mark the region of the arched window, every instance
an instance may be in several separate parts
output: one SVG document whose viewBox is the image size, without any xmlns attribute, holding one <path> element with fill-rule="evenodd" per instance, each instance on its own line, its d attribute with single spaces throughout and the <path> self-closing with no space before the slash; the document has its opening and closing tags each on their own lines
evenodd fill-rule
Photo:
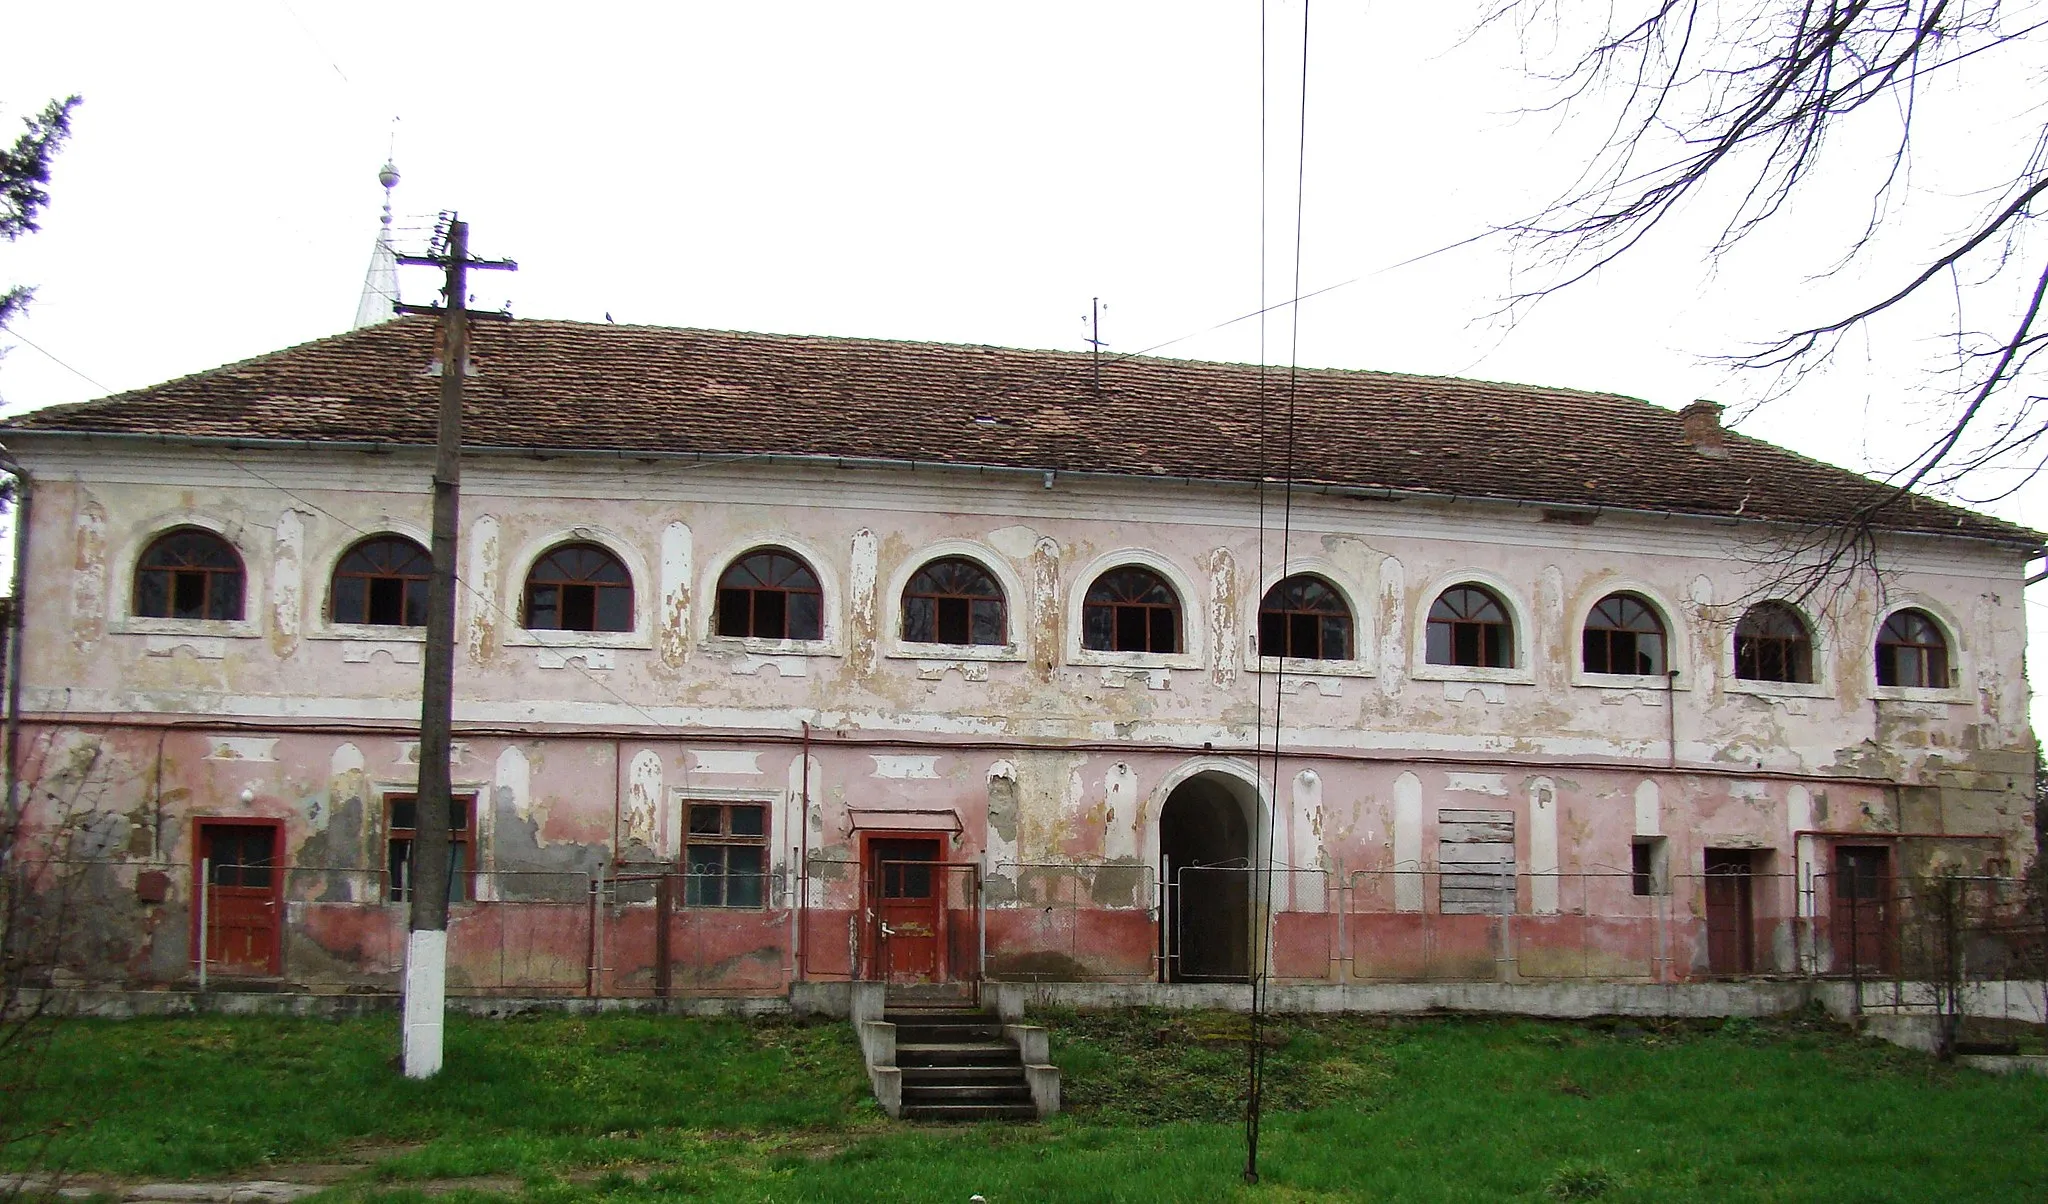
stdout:
<svg viewBox="0 0 2048 1204">
<path fill-rule="evenodd" d="M 984 567 L 966 558 L 944 558 L 925 565 L 907 583 L 903 596 L 902 638 L 907 642 L 958 645 L 1002 645 L 1007 643 L 1005 600 L 1000 586 Z"/>
<path fill-rule="evenodd" d="M 1743 680 L 1807 683 L 1812 681 L 1812 650 L 1811 637 L 1803 619 L 1791 606 L 1777 602 L 1763 602 L 1749 608 L 1738 623 L 1735 635 L 1736 677 Z"/>
<path fill-rule="evenodd" d="M 1878 684 L 1882 686 L 1918 688 L 1948 688 L 1951 684 L 1946 639 L 1940 627 L 1925 612 L 1909 609 L 1895 612 L 1882 625 L 1876 643 L 1876 668 Z"/>
<path fill-rule="evenodd" d="M 561 544 L 539 557 L 526 577 L 524 626 L 530 630 L 556 630 L 590 632 L 627 632 L 633 629 L 633 600 L 630 573 L 612 553 L 594 543 Z"/>
<path fill-rule="evenodd" d="M 1168 654 L 1180 651 L 1180 604 L 1174 590 L 1156 573 L 1140 567 L 1128 566 L 1111 570 L 1096 579 L 1085 595 L 1083 609 L 1083 647 L 1090 650 Z"/>
<path fill-rule="evenodd" d="M 1321 660 L 1350 660 L 1353 654 L 1353 620 L 1344 599 L 1330 583 L 1319 577 L 1303 574 L 1285 578 L 1266 593 L 1260 607 L 1258 649 L 1260 655 Z"/>
<path fill-rule="evenodd" d="M 715 626 L 718 635 L 775 640 L 816 640 L 822 638 L 822 591 L 815 573 L 803 560 L 782 549 L 755 550 L 729 566 L 718 581 Z"/>
<path fill-rule="evenodd" d="M 1589 614 L 1582 635 L 1582 663 L 1585 673 L 1645 676 L 1662 676 L 1666 670 L 1666 632 L 1657 611 L 1642 597 L 1629 593 L 1613 593 L 1602 599 Z"/>
<path fill-rule="evenodd" d="M 1514 643 L 1511 621 L 1505 608 L 1493 594 L 1480 586 L 1465 584 L 1446 589 L 1436 600 L 1429 611 L 1425 635 L 1427 662 L 1431 664 L 1491 668 L 1512 668 Z"/>
<path fill-rule="evenodd" d="M 424 626 L 426 619 L 431 560 L 427 550 L 411 539 L 395 535 L 380 535 L 357 542 L 342 556 L 334 571 L 331 590 L 331 614 L 333 622 L 389 626 Z"/>
<path fill-rule="evenodd" d="M 240 556 L 225 538 L 200 528 L 180 528 L 159 536 L 145 549 L 137 565 L 133 603 L 134 614 L 141 617 L 210 620 L 241 620 L 244 614 L 245 572 Z"/>
</svg>

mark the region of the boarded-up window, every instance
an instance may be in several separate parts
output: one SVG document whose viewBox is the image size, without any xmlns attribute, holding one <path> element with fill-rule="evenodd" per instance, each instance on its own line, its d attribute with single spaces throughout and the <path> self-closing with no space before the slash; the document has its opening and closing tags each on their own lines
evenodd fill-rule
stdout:
<svg viewBox="0 0 2048 1204">
<path fill-rule="evenodd" d="M 1439 810 L 1440 913 L 1447 914 L 1502 914 L 1512 911 L 1515 897 L 1515 857 L 1514 812 L 1444 808 Z"/>
</svg>

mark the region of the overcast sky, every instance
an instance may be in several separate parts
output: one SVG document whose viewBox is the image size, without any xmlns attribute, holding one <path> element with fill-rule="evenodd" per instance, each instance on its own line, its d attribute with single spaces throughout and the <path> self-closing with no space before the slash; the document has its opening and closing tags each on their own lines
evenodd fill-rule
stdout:
<svg viewBox="0 0 2048 1204">
<path fill-rule="evenodd" d="M 1211 329 L 1259 307 L 1261 250 L 1259 6 L 1255 3 L 773 4 L 534 5 L 233 0 L 199 5 L 69 3 L 10 7 L 0 39 L 0 136 L 53 96 L 84 95 L 40 234 L 0 247 L 0 280 L 40 289 L 0 365 L 0 400 L 9 412 L 149 384 L 344 330 L 354 315 L 383 197 L 375 173 L 395 143 L 401 245 L 420 248 L 437 210 L 459 210 L 478 254 L 518 259 L 520 272 L 476 277 L 477 304 L 510 303 L 516 316 L 1081 349 L 1090 297 L 1102 296 L 1108 350 L 1251 361 L 1262 351 L 1256 321 Z M 1870 163 L 1854 129 L 1831 146 L 1837 188 L 1795 208 L 1786 227 L 1709 270 L 1688 225 L 1511 326 L 1492 316 L 1518 277 L 1504 248 L 1490 239 L 1395 267 L 1524 215 L 1567 186 L 1602 128 L 1584 116 L 1522 115 L 1550 95 L 1524 71 L 1524 47 L 1507 30 L 1462 42 L 1474 5 L 1321 4 L 1311 14 L 1300 278 L 1304 293 L 1297 353 L 1286 313 L 1266 324 L 1266 359 L 1611 390 L 1673 407 L 1707 396 L 1742 410 L 1765 382 L 1730 376 L 1704 359 L 1824 316 L 1857 289 L 1891 281 L 1914 248 L 1831 280 L 1812 280 L 1866 209 Z M 1853 469 L 1890 470 L 1934 431 L 1916 364 L 1943 325 L 1882 330 L 1794 398 L 1743 416 L 1741 429 Z M 1924 97 L 1925 120 L 1954 126 L 1915 160 L 1907 228 L 1938 229 L 2029 131 L 2025 67 L 1995 62 Z M 1267 300 L 1284 300 L 1293 282 L 1302 6 L 1270 0 L 1265 247 Z M 2048 490 L 2033 488 L 1990 509 L 2016 521 L 2048 527 Z M 431 300 L 433 276 L 406 270 L 408 299 Z"/>
</svg>

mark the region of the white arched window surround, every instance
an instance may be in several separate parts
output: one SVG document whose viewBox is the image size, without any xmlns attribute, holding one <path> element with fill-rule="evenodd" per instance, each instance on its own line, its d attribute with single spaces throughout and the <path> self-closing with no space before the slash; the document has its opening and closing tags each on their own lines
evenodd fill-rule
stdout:
<svg viewBox="0 0 2048 1204">
<path fill-rule="evenodd" d="M 1243 650 L 1248 665 L 1257 651 L 1260 617 L 1267 594 L 1282 581 L 1296 576 L 1313 576 L 1331 586 L 1351 611 L 1353 656 L 1343 661 L 1276 657 L 1258 654 L 1258 662 L 1263 672 L 1284 672 L 1290 675 L 1371 676 L 1376 670 L 1378 634 L 1371 626 L 1371 611 L 1359 602 L 1366 592 L 1346 576 L 1334 563 L 1319 557 L 1292 557 L 1283 568 L 1269 571 L 1252 600 L 1251 620 L 1244 633 Z"/>
<path fill-rule="evenodd" d="M 1567 645 L 1572 667 L 1571 681 L 1577 687 L 1690 691 L 1694 675 L 1690 657 L 1691 641 L 1680 620 L 1680 611 L 1663 592 L 1635 578 L 1603 578 L 1596 584 L 1589 584 L 1582 592 L 1572 613 Z M 1617 593 L 1635 595 L 1650 603 L 1664 627 L 1666 667 L 1678 671 L 1677 677 L 1587 673 L 1584 668 L 1583 633 L 1594 609 L 1607 598 Z"/>
<path fill-rule="evenodd" d="M 1769 697 L 1828 697 L 1832 691 L 1830 667 L 1833 650 L 1829 630 L 1810 609 L 1789 599 L 1773 596 L 1747 598 L 1726 607 L 1726 626 L 1718 643 L 1721 674 L 1728 692 Z M 1771 602 L 1789 608 L 1805 626 L 1811 645 L 1812 682 L 1806 683 L 1741 679 L 1737 677 L 1735 651 L 1736 633 L 1742 619 L 1752 607 Z M 1869 673 L 1874 680 L 1874 657 Z M 1871 632 L 1874 652 L 1875 627 Z"/>
<path fill-rule="evenodd" d="M 255 616 L 268 598 L 265 566 L 258 563 L 241 537 L 248 525 L 229 522 L 195 511 L 162 512 L 131 527 L 120 545 L 112 549 L 107 563 L 109 572 L 107 630 L 113 633 L 248 638 L 260 636 L 261 627 Z M 243 566 L 243 618 L 239 620 L 211 620 L 145 617 L 133 615 L 135 578 L 140 557 L 160 537 L 180 528 L 200 529 L 217 535 L 233 547 Z"/>
<path fill-rule="evenodd" d="M 1024 611 L 1025 587 L 1006 558 L 985 545 L 966 539 L 945 539 L 928 544 L 904 559 L 893 572 L 879 603 L 888 657 L 958 661 L 1021 661 L 1026 659 Z M 1004 592 L 1005 641 L 1004 645 L 955 645 L 907 642 L 902 639 L 903 593 L 910 580 L 927 565 L 942 559 L 965 559 L 986 570 Z"/>
<path fill-rule="evenodd" d="M 625 538 L 605 528 L 583 525 L 559 529 L 525 542 L 511 561 L 498 601 L 500 625 L 505 646 L 600 648 L 651 648 L 650 621 L 658 584 L 653 578 L 649 564 Z M 589 543 L 604 549 L 619 560 L 631 578 L 633 594 L 633 627 L 626 632 L 595 632 L 527 629 L 524 625 L 524 605 L 527 580 L 537 561 L 550 550 L 568 543 Z M 458 602 L 480 607 L 484 600 L 471 596 L 458 584 Z"/>
<path fill-rule="evenodd" d="M 395 643 L 424 643 L 425 628 L 339 623 L 331 621 L 331 595 L 335 570 L 348 551 L 366 540 L 390 536 L 408 538 L 431 552 L 431 534 L 426 528 L 410 522 L 387 519 L 361 530 L 344 529 L 323 548 L 317 560 L 309 556 L 309 563 L 317 563 L 317 576 L 310 575 L 301 603 L 310 612 L 302 615 L 303 629 L 311 639 L 365 640 Z M 458 615 L 472 609 L 475 600 L 468 597 L 460 579 L 457 585 Z"/>
<path fill-rule="evenodd" d="M 705 646 L 776 655 L 838 655 L 842 654 L 844 589 L 830 562 L 816 548 L 785 532 L 771 532 L 749 537 L 732 552 L 710 564 L 698 583 L 697 630 Z M 718 585 L 727 570 L 750 554 L 778 549 L 802 560 L 820 583 L 821 638 L 814 640 L 780 640 L 718 635 L 716 630 Z"/>
<path fill-rule="evenodd" d="M 1499 575 L 1480 569 L 1459 569 L 1440 575 L 1416 595 L 1419 602 L 1412 609 L 1410 677 L 1420 680 L 1429 680 L 1533 684 L 1534 678 L 1531 651 L 1531 611 L 1521 592 Z M 1480 586 L 1493 595 L 1507 612 L 1512 626 L 1514 668 L 1493 668 L 1432 664 L 1427 661 L 1427 624 L 1429 613 L 1443 592 L 1462 585 Z"/>
<path fill-rule="evenodd" d="M 1189 574 L 1164 556 L 1144 549 L 1121 549 L 1098 557 L 1073 576 L 1066 601 L 1065 638 L 1067 659 L 1070 664 L 1143 668 L 1199 669 L 1205 664 L 1207 624 L 1201 621 L 1200 600 L 1206 597 Z M 1158 574 L 1176 593 L 1180 610 L 1181 653 L 1167 654 L 1090 650 L 1082 646 L 1082 616 L 1087 592 L 1104 573 L 1127 566 L 1143 568 Z"/>
<path fill-rule="evenodd" d="M 1967 696 L 1960 684 L 1970 680 L 1967 670 L 1967 651 L 1960 635 L 1962 629 L 1953 611 L 1924 595 L 1903 595 L 1887 596 L 1870 629 L 1867 644 L 1865 678 L 1873 697 L 1886 700 L 1942 702 L 1967 702 Z M 1923 688 L 1878 685 L 1876 679 L 1876 639 L 1884 624 L 1894 615 L 1905 610 L 1917 610 L 1932 619 L 1946 641 L 1951 683 L 1958 683 L 1945 687 Z"/>
</svg>

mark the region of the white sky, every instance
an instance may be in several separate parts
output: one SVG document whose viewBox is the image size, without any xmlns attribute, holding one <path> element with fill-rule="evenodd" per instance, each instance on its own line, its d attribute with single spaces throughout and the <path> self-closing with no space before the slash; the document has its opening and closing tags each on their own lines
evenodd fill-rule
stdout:
<svg viewBox="0 0 2048 1204">
<path fill-rule="evenodd" d="M 354 315 L 382 198 L 375 177 L 395 131 L 401 246 L 420 247 L 435 210 L 459 209 L 480 255 L 517 258 L 520 272 L 476 277 L 478 305 L 510 301 L 517 316 L 1080 349 L 1090 297 L 1103 297 L 1109 349 L 1247 361 L 1260 355 L 1256 322 L 1201 333 L 1259 304 L 1259 9 L 1257 3 L 743 4 L 554 5 L 227 0 L 201 5 L 71 3 L 11 7 L 0 31 L 0 138 L 54 95 L 84 94 L 40 233 L 0 247 L 0 280 L 40 289 L 0 365 L 0 400 L 8 412 L 152 383 L 344 330 Z M 1598 124 L 1516 115 L 1545 99 L 1507 35 L 1458 44 L 1477 4 L 1322 4 L 1312 10 L 1301 280 L 1304 292 L 1353 280 L 1301 307 L 1300 362 L 1613 390 L 1673 407 L 1704 395 L 1739 407 L 1762 389 L 1700 360 L 1835 312 L 1833 301 L 1893 280 L 1903 257 L 1832 282 L 1810 279 L 1867 209 L 1868 167 L 1855 129 L 1831 147 L 1838 189 L 1804 203 L 1786 227 L 1709 271 L 1685 227 L 1511 328 L 1488 317 L 1511 284 L 1509 259 L 1491 242 L 1384 270 L 1527 213 L 1570 183 Z M 1921 314 L 1860 344 L 1830 375 L 1743 420 L 1741 429 L 1853 469 L 1890 469 L 1933 433 L 1914 365 L 1953 317 Z M 1990 60 L 1960 89 L 1934 86 L 1921 115 L 1939 131 L 1913 165 L 1909 230 L 1948 230 L 2040 120 L 2021 115 L 2038 77 Z M 1270 0 L 1268 297 L 1285 298 L 1291 274 L 1301 5 Z M 1992 512 L 2048 527 L 2048 488 L 2031 487 Z M 1288 360 L 1286 315 L 1268 325 L 1266 357 Z M 428 301 L 435 280 L 408 268 L 407 298 Z M 2048 621 L 2046 594 L 2029 602 L 2030 618 Z"/>
</svg>

